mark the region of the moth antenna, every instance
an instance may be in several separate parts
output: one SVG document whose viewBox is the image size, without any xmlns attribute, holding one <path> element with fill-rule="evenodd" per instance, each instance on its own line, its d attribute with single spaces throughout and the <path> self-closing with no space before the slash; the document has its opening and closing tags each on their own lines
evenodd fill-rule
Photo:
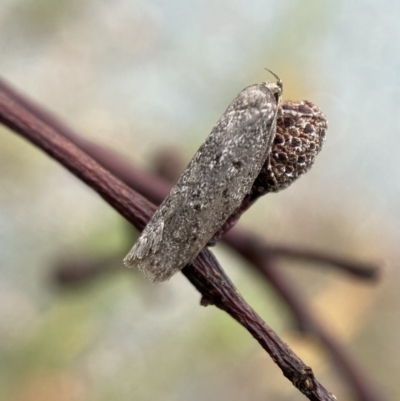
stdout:
<svg viewBox="0 0 400 401">
<path fill-rule="evenodd" d="M 267 68 L 263 68 L 267 71 L 274 76 L 277 80 L 276 84 L 280 89 L 282 93 L 283 90 L 283 83 L 280 77 L 277 75 L 272 71 Z"/>
</svg>

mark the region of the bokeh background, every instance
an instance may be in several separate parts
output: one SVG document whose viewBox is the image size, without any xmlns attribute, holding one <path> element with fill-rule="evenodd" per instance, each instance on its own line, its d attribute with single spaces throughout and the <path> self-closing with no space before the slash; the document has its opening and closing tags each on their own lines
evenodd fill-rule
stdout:
<svg viewBox="0 0 400 401">
<path fill-rule="evenodd" d="M 177 1 L 113 0 L 0 0 L 0 75 L 90 139 L 111 148 L 137 166 L 151 171 L 160 151 L 171 148 L 187 162 L 235 95 L 247 85 L 271 79 L 264 67 L 274 70 L 284 81 L 284 99 L 308 99 L 319 105 L 330 121 L 325 146 L 312 171 L 287 190 L 261 199 L 238 223 L 273 243 L 316 249 L 366 262 L 377 261 L 384 267 L 379 284 L 361 282 L 326 267 L 285 261 L 278 264 L 292 284 L 296 285 L 314 313 L 388 399 L 400 399 L 398 383 L 400 348 L 399 244 L 400 236 L 400 122 L 398 113 L 400 86 L 400 7 L 396 1 L 256 0 Z M 44 154 L 5 128 L 0 126 L 0 399 L 10 401 L 96 401 L 267 400 L 301 400 L 305 398 L 293 388 L 266 354 L 246 331 L 216 308 L 199 308 L 199 294 L 180 274 L 164 285 L 151 286 L 133 271 L 121 270 L 73 288 L 62 288 L 54 282 L 54 271 L 61 262 L 85 259 L 107 259 L 117 270 L 136 237 L 125 221 L 86 186 Z M 332 367 L 330 358 L 318 341 L 297 334 L 289 313 L 271 287 L 263 281 L 237 256 L 219 244 L 214 252 L 251 305 L 315 371 L 319 380 L 341 400 L 355 400 L 343 377 Z"/>
</svg>

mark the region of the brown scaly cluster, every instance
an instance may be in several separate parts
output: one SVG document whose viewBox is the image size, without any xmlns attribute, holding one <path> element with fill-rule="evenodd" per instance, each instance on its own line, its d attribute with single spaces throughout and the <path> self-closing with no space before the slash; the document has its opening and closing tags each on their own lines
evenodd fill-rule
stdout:
<svg viewBox="0 0 400 401">
<path fill-rule="evenodd" d="M 278 191 L 286 187 L 311 168 L 317 155 L 322 148 L 325 138 L 325 134 L 328 124 L 326 117 L 317 106 L 308 101 L 295 102 L 287 101 L 282 104 L 280 111 L 280 115 L 277 121 L 277 127 L 276 134 L 270 156 L 271 170 L 272 173 L 271 178 L 274 182 L 274 191 Z"/>
<path fill-rule="evenodd" d="M 277 192 L 287 187 L 294 181 L 311 168 L 317 155 L 321 149 L 325 139 L 325 134 L 327 127 L 327 120 L 325 116 L 317 106 L 308 101 L 292 102 L 294 101 L 285 101 L 280 107 L 277 121 L 276 134 L 270 153 L 269 158 L 263 167 L 252 188 L 252 198 L 260 196 L 268 192 Z"/>
</svg>

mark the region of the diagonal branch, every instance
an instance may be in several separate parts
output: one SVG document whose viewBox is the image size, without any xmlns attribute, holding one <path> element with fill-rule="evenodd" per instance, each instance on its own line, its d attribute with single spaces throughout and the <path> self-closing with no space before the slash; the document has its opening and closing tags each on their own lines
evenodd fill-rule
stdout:
<svg viewBox="0 0 400 401">
<path fill-rule="evenodd" d="M 320 264 L 325 264 L 332 268 L 336 268 L 353 277 L 362 280 L 376 282 L 380 276 L 380 268 L 374 264 L 365 264 L 333 255 L 328 254 L 309 249 L 297 249 L 289 246 L 268 244 L 264 241 L 251 235 L 235 230 L 227 233 L 224 239 L 230 244 L 237 243 L 240 239 L 245 241 L 248 250 L 269 259 L 282 258 L 300 260 Z"/>
<path fill-rule="evenodd" d="M 132 190 L 113 175 L 102 167 L 84 152 L 34 115 L 22 105 L 17 103 L 4 92 L 0 90 L 0 122 L 40 148 L 60 163 L 92 188 L 105 200 L 124 217 L 140 230 L 144 228 L 156 207 L 136 192 Z M 284 375 L 305 395 L 311 400 L 317 401 L 326 400 L 335 400 L 335 397 L 318 382 L 312 371 L 276 334 L 251 308 L 244 300 L 225 274 L 212 253 L 205 248 L 194 261 L 183 269 L 184 274 L 202 295 L 204 303 L 213 304 L 228 313 L 251 333 L 281 369 Z"/>
<path fill-rule="evenodd" d="M 251 266 L 269 282 L 288 306 L 297 324 L 298 328 L 315 336 L 325 347 L 331 356 L 331 358 L 341 373 L 342 377 L 346 379 L 355 395 L 357 400 L 362 401 L 382 401 L 383 398 L 379 389 L 374 382 L 353 359 L 340 343 L 327 330 L 313 315 L 310 308 L 282 270 L 275 267 L 273 262 L 263 256 L 263 252 L 259 252 L 257 244 L 262 247 L 261 241 L 256 238 L 245 234 L 236 229 L 236 232 L 229 232 L 226 239 L 235 251 L 251 263 Z"/>
</svg>

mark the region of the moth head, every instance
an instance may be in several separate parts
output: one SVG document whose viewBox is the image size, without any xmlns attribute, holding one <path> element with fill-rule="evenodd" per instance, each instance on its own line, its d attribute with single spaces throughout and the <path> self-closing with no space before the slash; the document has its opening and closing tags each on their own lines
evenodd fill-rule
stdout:
<svg viewBox="0 0 400 401">
<path fill-rule="evenodd" d="M 275 98 L 278 105 L 279 105 L 283 90 L 283 83 L 281 79 L 274 73 L 270 70 L 266 68 L 265 69 L 265 70 L 272 74 L 276 79 L 275 83 L 266 82 L 264 83 L 267 88 L 272 92 Z"/>
</svg>

